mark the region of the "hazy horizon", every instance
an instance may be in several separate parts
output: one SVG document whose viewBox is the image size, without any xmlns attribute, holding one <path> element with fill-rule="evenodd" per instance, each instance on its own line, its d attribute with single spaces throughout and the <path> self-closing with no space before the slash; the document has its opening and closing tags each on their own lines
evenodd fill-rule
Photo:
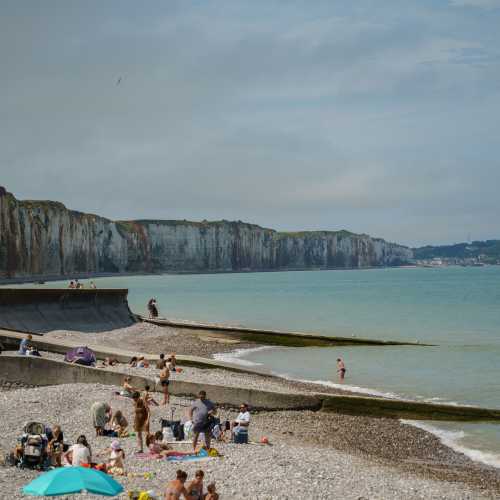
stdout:
<svg viewBox="0 0 500 500">
<path fill-rule="evenodd" d="M 500 113 L 500 0 L 452 0 L 328 2 L 225 1 L 113 2 L 54 0 L 43 4 L 3 0 L 0 21 L 0 113 L 0 182 L 19 199 L 44 199 L 62 202 L 70 209 L 116 219 L 238 220 L 282 231 L 346 230 L 413 246 L 500 238 L 500 229 L 494 214 L 500 213 L 500 155 L 498 151 L 498 117 Z"/>
</svg>

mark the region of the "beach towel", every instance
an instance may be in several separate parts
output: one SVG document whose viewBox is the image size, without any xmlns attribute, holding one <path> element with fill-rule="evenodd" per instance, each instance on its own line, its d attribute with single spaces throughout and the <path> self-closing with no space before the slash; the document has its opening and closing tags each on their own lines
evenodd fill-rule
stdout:
<svg viewBox="0 0 500 500">
<path fill-rule="evenodd" d="M 172 462 L 193 462 L 206 461 L 211 459 L 207 450 L 201 449 L 198 453 L 188 454 L 183 453 L 179 451 L 179 455 L 175 455 L 171 454 L 171 455 L 167 457 L 167 461 Z"/>
<path fill-rule="evenodd" d="M 164 457 L 158 454 L 148 453 L 139 453 L 135 454 L 135 457 L 141 459 L 165 459 L 169 462 L 198 462 L 211 460 L 212 458 L 206 450 L 203 449 L 199 451 L 201 452 L 188 454 L 184 452 L 171 451 L 168 457 Z"/>
</svg>

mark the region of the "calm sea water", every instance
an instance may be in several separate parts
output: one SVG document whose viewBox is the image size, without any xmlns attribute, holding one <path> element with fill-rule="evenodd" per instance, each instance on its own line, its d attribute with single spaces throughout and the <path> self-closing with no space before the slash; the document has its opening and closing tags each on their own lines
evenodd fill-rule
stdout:
<svg viewBox="0 0 500 500">
<path fill-rule="evenodd" d="M 336 385 L 335 359 L 342 355 L 347 365 L 345 386 L 359 392 L 376 393 L 422 400 L 475 404 L 500 408 L 500 266 L 476 268 L 453 267 L 436 269 L 423 268 L 205 275 L 175 275 L 105 278 L 94 280 L 99 287 L 129 287 L 129 301 L 134 312 L 145 312 L 146 301 L 153 296 L 158 299 L 161 316 L 237 324 L 249 326 L 317 332 L 325 334 L 399 340 L 417 340 L 438 345 L 434 347 L 367 347 L 268 349 L 236 354 L 233 358 L 243 362 L 263 365 L 275 372 L 292 378 L 317 381 L 327 385 Z M 458 424 L 424 424 L 442 437 L 445 442 L 477 459 L 500 466 L 500 425 Z"/>
</svg>

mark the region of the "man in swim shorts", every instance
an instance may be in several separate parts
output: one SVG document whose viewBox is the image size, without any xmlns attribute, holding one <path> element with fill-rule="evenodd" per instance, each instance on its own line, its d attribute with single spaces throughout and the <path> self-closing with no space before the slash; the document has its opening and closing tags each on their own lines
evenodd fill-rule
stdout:
<svg viewBox="0 0 500 500">
<path fill-rule="evenodd" d="M 189 417 L 193 424 L 193 449 L 196 450 L 199 435 L 202 431 L 204 434 L 206 447 L 210 450 L 211 437 L 210 418 L 217 414 L 217 410 L 215 404 L 206 398 L 206 391 L 200 391 L 198 395 L 198 399 L 194 401 L 189 410 Z"/>
</svg>

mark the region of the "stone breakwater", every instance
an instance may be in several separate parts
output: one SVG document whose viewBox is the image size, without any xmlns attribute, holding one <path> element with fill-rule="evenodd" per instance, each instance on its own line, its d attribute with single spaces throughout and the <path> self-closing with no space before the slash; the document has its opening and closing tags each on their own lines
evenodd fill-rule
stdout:
<svg viewBox="0 0 500 500">
<path fill-rule="evenodd" d="M 376 238 L 344 231 L 324 231 L 285 233 L 238 221 L 195 222 L 174 220 L 113 221 L 96 215 L 83 213 L 67 209 L 62 203 L 50 201 L 21 201 L 0 187 L 0 278 L 20 278 L 28 276 L 62 276 L 82 273 L 167 272 L 202 272 L 329 268 L 357 268 L 400 265 L 409 262 L 413 256 L 411 249 Z"/>
</svg>

